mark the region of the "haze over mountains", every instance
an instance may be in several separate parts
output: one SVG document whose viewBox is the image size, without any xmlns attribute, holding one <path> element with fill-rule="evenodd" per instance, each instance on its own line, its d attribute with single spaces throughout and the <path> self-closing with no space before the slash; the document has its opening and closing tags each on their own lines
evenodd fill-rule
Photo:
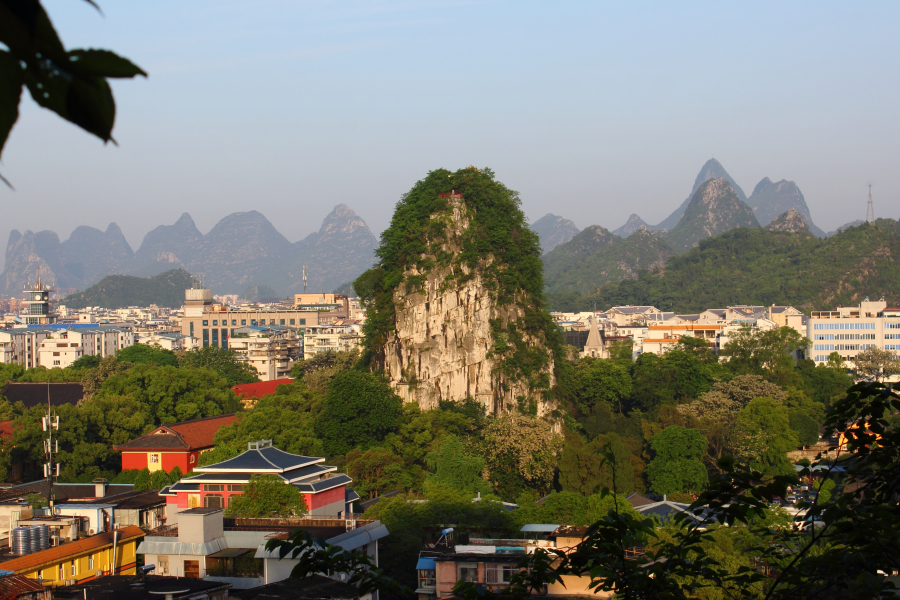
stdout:
<svg viewBox="0 0 900 600">
<path fill-rule="evenodd" d="M 735 226 L 766 226 L 774 219 L 792 209 L 796 210 L 803 219 L 811 233 L 817 237 L 824 238 L 837 232 L 825 233 L 815 225 L 804 196 L 795 182 L 784 180 L 774 182 L 766 176 L 755 186 L 750 198 L 715 158 L 711 158 L 701 168 L 694 181 L 690 194 L 670 215 L 653 226 L 636 213 L 631 214 L 626 223 L 610 232 L 624 240 L 643 227 L 668 234 L 670 241 L 676 251 L 683 251 L 703 238 L 685 233 L 686 229 L 690 229 L 686 223 L 679 225 L 701 186 L 710 180 L 723 179 L 729 186 L 735 196 L 723 205 L 714 209 L 709 215 L 710 231 L 719 231 L 733 221 Z M 532 229 L 539 234 L 545 256 L 559 246 L 571 240 L 578 233 L 578 229 L 573 222 L 557 215 L 549 214 L 531 224 Z M 691 239 L 687 247 L 678 240 L 683 237 Z M 680 232 L 671 237 L 677 227 Z M 755 222 L 748 217 L 755 217 Z M 844 227 L 859 223 L 855 222 Z"/>
<path fill-rule="evenodd" d="M 377 240 L 364 221 L 345 205 L 340 204 L 325 218 L 319 231 L 293 243 L 283 236 L 266 217 L 256 211 L 234 213 L 225 217 L 204 235 L 198 230 L 189 214 L 185 212 L 173 225 L 161 225 L 147 234 L 137 252 L 133 251 L 114 222 L 103 232 L 95 228 L 83 226 L 76 228 L 68 240 L 61 242 L 53 231 L 25 232 L 12 231 L 7 245 L 4 270 L 0 278 L 0 284 L 6 294 L 19 294 L 25 284 L 36 280 L 39 272 L 44 282 L 63 291 L 85 289 L 110 274 L 125 274 L 146 277 L 181 267 L 199 278 L 216 293 L 240 293 L 254 285 L 267 285 L 283 296 L 302 291 L 302 269 L 307 264 L 309 291 L 330 291 L 341 284 L 354 279 L 373 264 Z"/>
</svg>

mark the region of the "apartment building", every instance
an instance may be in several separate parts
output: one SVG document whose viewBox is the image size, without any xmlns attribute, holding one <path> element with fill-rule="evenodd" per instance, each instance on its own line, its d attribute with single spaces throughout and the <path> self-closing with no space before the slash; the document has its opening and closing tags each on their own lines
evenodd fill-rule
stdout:
<svg viewBox="0 0 900 600">
<path fill-rule="evenodd" d="M 319 315 L 324 314 L 315 310 L 277 307 L 268 308 L 255 305 L 244 305 L 237 308 L 213 303 L 211 291 L 207 289 L 187 289 L 185 293 L 184 315 L 181 320 L 181 333 L 186 336 L 199 339 L 201 347 L 214 346 L 224 348 L 229 348 L 229 339 L 238 328 L 258 326 L 281 326 L 295 328 L 301 331 L 306 327 L 320 324 Z"/>
<path fill-rule="evenodd" d="M 49 325 L 22 327 L 0 330 L 0 362 L 19 364 L 26 368 L 41 366 L 48 368 L 65 368 L 84 355 L 110 356 L 134 343 L 134 334 L 130 329 L 123 327 L 88 325 Z"/>
<path fill-rule="evenodd" d="M 871 301 L 866 298 L 859 306 L 849 307 L 838 307 L 833 311 L 812 311 L 807 324 L 807 335 L 810 345 L 810 358 L 817 362 L 826 362 L 831 352 L 837 352 L 845 362 L 852 363 L 855 356 L 861 351 L 874 347 L 900 352 L 900 308 L 888 307 L 885 300 Z"/>
<path fill-rule="evenodd" d="M 289 377 L 295 360 L 303 358 L 302 339 L 296 328 L 274 325 L 253 325 L 230 330 L 232 334 L 227 339 L 227 348 L 238 353 L 238 358 L 254 367 L 262 381 L 270 381 Z"/>
<path fill-rule="evenodd" d="M 311 326 L 306 328 L 303 335 L 303 358 L 309 358 L 320 352 L 335 351 L 350 351 L 359 348 L 362 340 L 361 329 L 359 323 L 347 323 L 339 322 L 339 324 Z"/>
<path fill-rule="evenodd" d="M 294 295 L 294 304 L 297 309 L 304 310 L 311 310 L 328 313 L 322 316 L 326 319 L 345 319 L 351 317 L 351 304 L 349 298 L 344 295 L 331 293 L 327 294 L 323 293 L 305 293 Z"/>
</svg>

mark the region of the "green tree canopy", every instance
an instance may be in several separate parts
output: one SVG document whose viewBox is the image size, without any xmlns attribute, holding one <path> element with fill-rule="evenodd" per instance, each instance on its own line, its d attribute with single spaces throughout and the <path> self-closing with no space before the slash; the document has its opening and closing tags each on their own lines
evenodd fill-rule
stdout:
<svg viewBox="0 0 900 600">
<path fill-rule="evenodd" d="M 739 441 L 736 445 L 735 457 L 744 460 L 753 468 L 769 476 L 778 475 L 793 475 L 795 471 L 792 464 L 787 458 L 786 453 L 796 449 L 799 445 L 797 434 L 791 429 L 788 409 L 775 399 L 761 396 L 751 401 L 740 413 L 737 426 L 737 437 Z"/>
<path fill-rule="evenodd" d="M 612 360 L 586 357 L 580 360 L 575 366 L 573 385 L 575 396 L 575 402 L 584 413 L 589 414 L 598 404 L 605 404 L 622 412 L 622 402 L 632 394 L 632 382 L 627 368 Z"/>
<path fill-rule="evenodd" d="M 174 352 L 162 348 L 158 346 L 137 343 L 120 350 L 116 353 L 116 358 L 120 361 L 128 362 L 136 364 L 152 364 L 160 366 L 178 366 L 178 361 Z"/>
<path fill-rule="evenodd" d="M 275 393 L 260 399 L 252 410 L 239 413 L 235 422 L 218 430 L 214 439 L 215 446 L 212 451 L 201 454 L 199 460 L 201 466 L 224 461 L 247 450 L 247 443 L 267 439 L 273 440 L 273 445 L 286 452 L 309 456 L 319 456 L 324 454 L 324 448 L 314 429 L 315 420 L 320 410 L 322 400 L 319 395 L 307 389 L 301 381 L 289 385 L 279 386 Z"/>
<path fill-rule="evenodd" d="M 707 450 L 707 441 L 698 430 L 674 426 L 669 426 L 653 437 L 650 444 L 655 456 L 647 466 L 647 473 L 651 488 L 655 493 L 666 494 L 701 490 L 708 481 L 708 476 L 702 460 Z"/>
<path fill-rule="evenodd" d="M 363 452 L 358 449 L 351 450 L 346 456 L 346 472 L 354 481 L 354 490 L 364 499 L 371 499 L 393 491 L 404 491 L 410 488 L 412 483 L 411 477 L 405 468 L 401 458 L 389 450 L 381 448 L 371 448 Z"/>
<path fill-rule="evenodd" d="M 490 482 L 497 493 L 503 500 L 514 501 L 525 489 L 532 489 L 541 493 L 549 491 L 553 478 L 557 452 L 562 439 L 553 432 L 549 423 L 543 419 L 529 417 L 518 414 L 508 414 L 490 419 L 483 433 L 483 444 L 480 453 L 485 459 Z"/>
<path fill-rule="evenodd" d="M 811 446 L 817 443 L 819 439 L 819 424 L 807 414 L 801 411 L 795 409 L 789 411 L 789 421 L 790 427 L 796 435 L 799 444 L 803 446 Z"/>
<path fill-rule="evenodd" d="M 278 475 L 270 474 L 254 474 L 241 495 L 233 496 L 225 510 L 225 515 L 229 517 L 257 518 L 276 517 L 287 517 L 304 514 L 308 509 L 303 494 L 295 487 L 287 483 Z"/>
<path fill-rule="evenodd" d="M 577 493 L 586 496 L 597 493 L 604 488 L 615 490 L 623 494 L 629 494 L 637 489 L 631 451 L 623 442 L 620 436 L 615 433 L 601 435 L 587 444 L 576 432 L 566 432 L 564 443 L 558 464 L 559 482 L 564 491 Z M 604 461 L 603 452 L 608 444 L 616 460 L 615 477 L 612 464 Z"/>
<path fill-rule="evenodd" d="M 254 367 L 245 362 L 238 360 L 238 356 L 235 351 L 214 346 L 207 346 L 195 350 L 183 351 L 178 354 L 180 366 L 184 367 L 205 368 L 211 370 L 224 379 L 229 387 L 236 385 L 257 382 L 259 381 L 258 375 Z"/>
<path fill-rule="evenodd" d="M 486 495 L 493 491 L 489 483 L 482 478 L 485 467 L 484 457 L 467 453 L 461 439 L 455 435 L 450 434 L 445 437 L 436 450 L 428 453 L 426 459 L 430 472 L 426 478 L 426 483 L 443 485 L 458 492 L 474 496 L 479 493 Z"/>
<path fill-rule="evenodd" d="M 375 374 L 351 370 L 336 374 L 331 382 L 315 426 L 315 431 L 323 443 L 325 451 L 330 455 L 344 454 L 354 447 L 366 449 L 380 443 L 388 434 L 396 429 L 402 410 L 402 401 L 383 378 Z"/>
</svg>

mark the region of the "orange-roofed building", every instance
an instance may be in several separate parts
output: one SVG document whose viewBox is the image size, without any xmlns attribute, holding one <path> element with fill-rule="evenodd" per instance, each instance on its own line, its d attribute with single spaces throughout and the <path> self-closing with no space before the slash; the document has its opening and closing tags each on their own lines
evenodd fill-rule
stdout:
<svg viewBox="0 0 900 600">
<path fill-rule="evenodd" d="M 232 387 L 232 390 L 245 407 L 253 407 L 259 399 L 274 394 L 279 385 L 288 385 L 295 381 L 290 378 L 283 378 L 253 383 L 236 385 Z"/>
<path fill-rule="evenodd" d="M 209 417 L 160 426 L 145 435 L 120 445 L 115 445 L 114 449 L 122 453 L 122 469 L 142 469 L 147 468 L 152 472 L 161 469 L 169 473 L 176 465 L 184 473 L 190 472 L 197 464 L 199 454 L 214 447 L 214 438 L 219 429 L 232 423 L 238 418 L 234 413 Z"/>
<path fill-rule="evenodd" d="M 0 570 L 9 571 L 33 579 L 39 579 L 43 585 L 53 587 L 88 581 L 106 574 L 132 575 L 136 573 L 136 554 L 137 544 L 146 536 L 140 527 L 132 525 L 127 527 L 62 544 L 45 550 L 23 555 L 0 563 Z"/>
</svg>

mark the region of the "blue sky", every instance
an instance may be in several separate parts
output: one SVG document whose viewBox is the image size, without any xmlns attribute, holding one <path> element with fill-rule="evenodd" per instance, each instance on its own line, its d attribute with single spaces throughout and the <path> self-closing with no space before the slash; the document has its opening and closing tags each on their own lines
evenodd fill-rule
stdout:
<svg viewBox="0 0 900 600">
<path fill-rule="evenodd" d="M 898 82 L 900 2 L 739 3 L 459 1 L 367 2 L 100 0 L 104 17 L 79 0 L 44 0 L 67 47 L 108 47 L 133 60 L 151 74 L 147 80 L 115 82 L 118 147 L 105 145 L 24 99 L 20 119 L 4 152 L 2 170 L 18 191 L 0 190 L 6 204 L 0 230 L 4 241 L 10 229 L 53 229 L 64 240 L 78 224 L 104 228 L 115 220 L 136 250 L 146 232 L 189 211 L 203 233 L 231 211 L 261 210 L 291 242 L 313 232 L 335 204 L 346 203 L 364 218 L 376 234 L 386 226 L 399 197 L 431 169 L 489 165 L 506 185 L 521 192 L 523 208 L 531 221 L 551 212 L 572 219 L 581 228 L 595 223 L 614 230 L 634 211 L 651 224 L 661 221 L 684 200 L 701 165 L 715 156 L 748 194 L 762 177 L 797 181 L 818 225 L 826 230 L 866 215 L 866 182 L 873 182 L 876 216 L 900 217 Z"/>
</svg>

